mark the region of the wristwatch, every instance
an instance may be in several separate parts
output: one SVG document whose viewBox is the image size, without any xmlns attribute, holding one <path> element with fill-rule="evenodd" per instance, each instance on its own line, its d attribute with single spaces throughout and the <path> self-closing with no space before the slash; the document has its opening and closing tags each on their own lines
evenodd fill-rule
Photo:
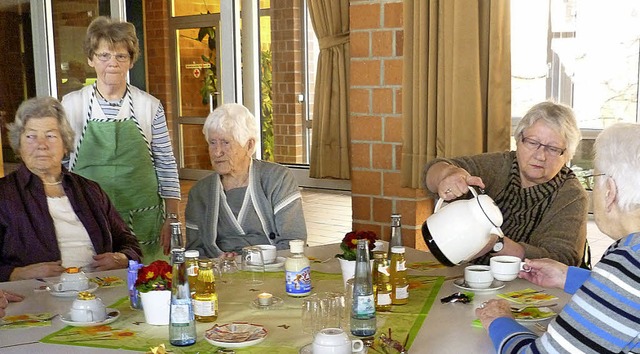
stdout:
<svg viewBox="0 0 640 354">
<path fill-rule="evenodd" d="M 179 220 L 178 215 L 177 213 L 168 213 L 166 214 L 165 215 L 165 219 L 170 219 Z"/>
<path fill-rule="evenodd" d="M 500 252 L 504 247 L 504 237 L 502 236 L 498 236 L 498 237 L 495 244 L 494 245 L 492 251 L 494 253 Z"/>
</svg>

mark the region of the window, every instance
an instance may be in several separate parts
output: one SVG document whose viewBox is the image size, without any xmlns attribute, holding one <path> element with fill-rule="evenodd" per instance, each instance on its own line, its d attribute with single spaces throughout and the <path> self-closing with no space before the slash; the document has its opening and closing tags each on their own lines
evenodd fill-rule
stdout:
<svg viewBox="0 0 640 354">
<path fill-rule="evenodd" d="M 564 0 L 533 1 L 525 0 L 511 0 L 512 82 L 512 113 L 514 125 L 533 104 L 549 98 L 573 107 L 583 134 L 583 139 L 571 164 L 586 170 L 591 169 L 593 139 L 600 130 L 618 121 L 639 122 L 638 87 L 640 60 L 640 2 L 636 0 L 619 0 L 606 2 L 594 1 Z"/>
</svg>

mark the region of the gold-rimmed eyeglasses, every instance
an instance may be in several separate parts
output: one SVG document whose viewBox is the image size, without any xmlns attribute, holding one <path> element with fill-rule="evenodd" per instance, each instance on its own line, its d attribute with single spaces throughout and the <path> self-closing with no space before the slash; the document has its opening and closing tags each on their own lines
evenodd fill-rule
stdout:
<svg viewBox="0 0 640 354">
<path fill-rule="evenodd" d="M 544 152 L 552 156 L 556 156 L 557 157 L 563 155 L 567 148 L 564 149 L 550 145 L 543 144 L 533 139 L 526 137 L 522 137 L 521 141 L 522 141 L 523 145 L 530 150 L 535 151 L 539 149 L 540 147 L 544 147 Z"/>
<path fill-rule="evenodd" d="M 95 53 L 94 55 L 101 61 L 105 62 L 111 60 L 115 55 L 116 60 L 119 62 L 125 62 L 129 60 L 131 55 L 127 54 L 119 53 L 114 55 L 110 53 L 106 52 L 102 53 Z"/>
<path fill-rule="evenodd" d="M 593 174 L 582 176 L 583 180 L 584 178 L 585 185 L 585 189 L 588 191 L 592 191 L 595 183 L 595 177 L 603 176 L 607 175 L 604 173 L 600 173 L 596 174 Z"/>
</svg>

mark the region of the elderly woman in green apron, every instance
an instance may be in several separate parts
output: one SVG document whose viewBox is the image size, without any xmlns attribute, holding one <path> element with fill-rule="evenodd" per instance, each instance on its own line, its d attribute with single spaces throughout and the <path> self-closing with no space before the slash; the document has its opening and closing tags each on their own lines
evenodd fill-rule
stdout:
<svg viewBox="0 0 640 354">
<path fill-rule="evenodd" d="M 139 48 L 134 26 L 130 23 L 114 21 L 105 17 L 98 17 L 88 27 L 83 46 L 89 65 L 96 70 L 97 82 L 64 96 L 62 101 L 72 127 L 76 133 L 75 152 L 70 154 L 68 165 L 70 170 L 98 182 L 107 193 L 119 212 L 138 238 L 143 251 L 145 262 L 160 258 L 168 252 L 170 240 L 170 222 L 178 221 L 180 190 L 176 164 L 169 136 L 164 110 L 160 100 L 126 83 L 127 72 L 139 57 Z"/>
<path fill-rule="evenodd" d="M 214 110 L 205 121 L 203 130 L 208 146 L 208 150 L 214 173 L 200 180 L 191 188 L 185 212 L 186 224 L 187 248 L 199 250 L 201 256 L 211 257 L 228 256 L 240 252 L 243 247 L 250 245 L 270 244 L 275 245 L 277 249 L 288 249 L 290 240 L 300 239 L 306 241 L 307 233 L 303 212 L 301 194 L 293 176 L 289 169 L 281 165 L 252 158 L 259 134 L 258 126 L 253 115 L 242 105 L 232 103 L 222 105 Z"/>
</svg>

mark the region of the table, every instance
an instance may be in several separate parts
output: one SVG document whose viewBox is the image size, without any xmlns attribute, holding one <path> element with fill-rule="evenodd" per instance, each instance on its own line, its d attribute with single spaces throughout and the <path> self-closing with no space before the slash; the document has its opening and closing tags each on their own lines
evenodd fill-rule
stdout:
<svg viewBox="0 0 640 354">
<path fill-rule="evenodd" d="M 474 310 L 482 302 L 495 297 L 499 293 L 532 287 L 537 288 L 526 281 L 519 279 L 507 283 L 504 288 L 494 292 L 476 293 L 472 304 L 441 304 L 439 299 L 460 290 L 453 283 L 453 279 L 462 275 L 463 266 L 448 268 L 433 268 L 426 270 L 409 270 L 410 275 L 433 275 L 443 276 L 450 280 L 444 282 L 430 311 L 411 346 L 409 353 L 493 353 L 494 349 L 485 329 L 472 327 L 471 323 L 476 318 Z M 48 344 L 39 342 L 40 339 L 65 327 L 57 317 L 52 322 L 51 326 L 22 329 L 0 330 L 0 353 L 35 353 L 39 352 L 54 353 L 112 353 L 117 351 L 111 349 Z M 23 302 L 9 304 L 7 315 L 44 312 L 65 313 L 69 308 L 73 299 L 52 297 L 48 292 L 33 292 L 41 283 L 35 280 L 0 283 L 0 289 L 9 289 L 28 296 Z M 325 262 L 312 262 L 312 271 L 340 273 L 338 261 L 332 257 L 339 252 L 339 244 L 333 244 L 306 248 L 305 255 Z M 107 306 L 126 296 L 126 287 L 100 288 L 95 292 Z M 434 258 L 430 253 L 408 248 L 406 255 L 409 266 L 414 262 L 434 262 Z M 547 292 L 558 297 L 560 306 L 567 302 L 570 296 L 557 289 L 548 289 Z M 126 279 L 126 270 L 118 270 L 91 274 L 93 276 L 104 276 L 113 275 Z M 310 342 L 312 338 L 308 338 L 299 330 L 300 343 Z M 226 295 L 220 294 L 222 307 Z M 279 255 L 286 255 L 289 251 L 281 251 Z M 201 324 L 209 328 L 213 324 Z M 204 340 L 199 336 L 198 341 Z"/>
</svg>

